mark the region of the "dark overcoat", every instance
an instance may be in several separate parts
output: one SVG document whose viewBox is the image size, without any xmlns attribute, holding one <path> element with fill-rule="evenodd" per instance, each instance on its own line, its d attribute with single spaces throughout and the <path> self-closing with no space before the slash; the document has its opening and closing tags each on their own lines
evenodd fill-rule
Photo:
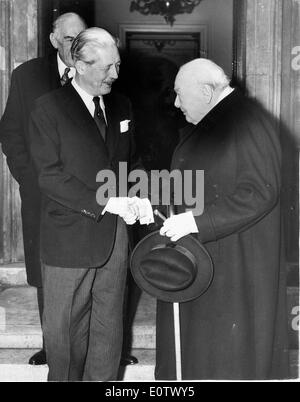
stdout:
<svg viewBox="0 0 300 402">
<path fill-rule="evenodd" d="M 10 171 L 20 186 L 22 223 L 26 270 L 28 283 L 32 286 L 41 287 L 42 285 L 41 277 L 40 254 L 40 212 L 41 197 L 38 185 L 36 174 L 30 159 L 30 143 L 28 129 L 28 123 L 30 114 L 35 100 L 41 96 L 61 86 L 57 62 L 57 56 L 55 54 L 48 57 L 35 59 L 25 63 L 14 70 L 11 79 L 11 86 L 6 108 L 0 124 L 0 141 L 2 145 L 2 149 L 7 158 L 7 161 Z"/>
<path fill-rule="evenodd" d="M 182 304 L 180 308 L 181 314 L 183 380 L 219 379 L 226 380 L 288 378 L 287 320 L 285 298 L 286 291 L 284 266 L 282 262 L 282 249 L 280 215 L 281 153 L 278 135 L 266 113 L 253 101 L 246 98 L 236 90 L 215 107 L 198 125 L 187 129 L 173 156 L 172 169 L 189 170 L 205 170 L 205 212 L 196 218 L 199 231 L 198 239 L 205 245 L 213 260 L 215 272 L 213 281 L 206 293 L 194 301 Z M 156 379 L 175 379 L 175 362 L 172 305 L 159 302 L 157 312 L 157 356 Z M 185 212 L 184 206 L 177 212 Z"/>
<path fill-rule="evenodd" d="M 31 114 L 29 125 L 31 148 L 31 154 L 38 173 L 39 184 L 42 194 L 41 223 L 41 260 L 49 266 L 69 268 L 98 268 L 104 265 L 109 259 L 114 246 L 117 223 L 117 216 L 109 213 L 102 214 L 105 205 L 98 205 L 96 195 L 101 184 L 96 179 L 99 172 L 105 170 L 115 172 L 116 182 L 109 182 L 110 190 L 114 192 L 114 196 L 118 196 L 119 162 L 127 163 L 128 172 L 140 167 L 135 147 L 133 122 L 131 104 L 126 97 L 113 93 L 104 97 L 105 109 L 108 126 L 107 139 L 105 143 L 94 120 L 80 96 L 70 82 L 69 84 L 38 99 Z M 122 132 L 120 123 L 125 120 L 130 121 L 127 132 Z"/>
</svg>

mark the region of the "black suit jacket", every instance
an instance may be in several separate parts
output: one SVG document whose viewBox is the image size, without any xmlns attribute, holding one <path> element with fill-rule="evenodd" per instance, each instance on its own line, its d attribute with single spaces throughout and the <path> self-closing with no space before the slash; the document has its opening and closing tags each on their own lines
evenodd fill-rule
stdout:
<svg viewBox="0 0 300 402">
<path fill-rule="evenodd" d="M 5 111 L 0 123 L 0 141 L 2 145 L 2 149 L 7 158 L 7 162 L 11 173 L 18 182 L 20 186 L 20 193 L 22 201 L 22 218 L 23 234 L 27 279 L 30 285 L 38 287 L 42 286 L 40 263 L 40 226 L 39 213 L 41 198 L 36 173 L 31 160 L 30 153 L 30 141 L 28 127 L 29 116 L 36 99 L 45 94 L 60 87 L 61 86 L 57 63 L 57 58 L 56 53 L 50 57 L 34 59 L 23 64 L 14 70 L 11 79 L 11 85 L 8 99 Z"/>
<path fill-rule="evenodd" d="M 139 161 L 135 154 L 134 135 L 131 123 L 128 132 L 120 133 L 120 122 L 124 120 L 132 120 L 132 114 L 130 102 L 124 96 L 113 94 L 105 97 L 106 112 L 108 123 L 107 144 L 105 144 L 94 120 L 80 97 L 71 84 L 40 98 L 37 102 L 30 119 L 31 151 L 38 172 L 40 186 L 43 196 L 41 227 L 41 255 L 43 262 L 49 265 L 72 268 L 101 267 L 108 259 L 113 248 L 117 217 L 108 213 L 102 216 L 103 206 L 97 205 L 96 194 L 99 185 L 96 181 L 96 177 L 99 171 L 106 169 L 114 170 L 118 176 L 119 162 L 128 162 L 128 171 L 139 167 Z"/>
<path fill-rule="evenodd" d="M 12 174 L 21 186 L 32 185 L 33 176 L 32 166 L 30 162 L 30 151 L 28 126 L 29 116 L 34 104 L 35 100 L 47 93 L 60 87 L 61 86 L 57 63 L 57 58 L 56 54 L 49 57 L 31 60 L 23 64 L 13 71 L 11 79 L 11 87 L 5 111 L 0 124 L 0 140 L 2 145 L 2 149 L 7 158 L 7 163 Z"/>
</svg>

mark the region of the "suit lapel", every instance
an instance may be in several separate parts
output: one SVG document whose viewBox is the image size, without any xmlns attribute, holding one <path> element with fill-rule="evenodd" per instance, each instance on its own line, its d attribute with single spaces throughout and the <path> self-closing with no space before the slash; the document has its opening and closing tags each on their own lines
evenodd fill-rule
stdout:
<svg viewBox="0 0 300 402">
<path fill-rule="evenodd" d="M 104 150 L 108 154 L 107 148 L 102 137 L 94 120 L 80 96 L 73 87 L 71 83 L 64 86 L 63 88 L 66 94 L 66 111 L 69 115 L 76 125 L 82 127 L 84 133 L 88 133 L 95 138 L 95 139 Z"/>
<path fill-rule="evenodd" d="M 57 55 L 56 53 L 50 56 L 49 57 L 49 68 L 50 86 L 51 90 L 54 90 L 60 88 L 61 86 L 59 73 L 57 59 Z"/>
<path fill-rule="evenodd" d="M 106 115 L 108 126 L 106 144 L 107 147 L 110 155 L 112 158 L 117 147 L 120 136 L 119 135 L 120 130 L 119 123 L 120 125 L 119 120 L 117 114 L 117 105 L 114 104 L 113 95 L 104 96 L 105 108 Z"/>
</svg>

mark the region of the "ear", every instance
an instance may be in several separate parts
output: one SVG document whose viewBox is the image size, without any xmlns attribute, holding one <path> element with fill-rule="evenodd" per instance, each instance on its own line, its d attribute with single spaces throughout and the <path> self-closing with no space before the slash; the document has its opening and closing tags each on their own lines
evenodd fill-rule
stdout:
<svg viewBox="0 0 300 402">
<path fill-rule="evenodd" d="M 207 104 L 210 104 L 213 98 L 213 92 L 214 92 L 211 86 L 207 84 L 204 84 L 202 88 L 202 92 Z"/>
<path fill-rule="evenodd" d="M 52 45 L 55 49 L 58 49 L 58 45 L 57 40 L 54 33 L 51 33 L 49 39 L 50 37 L 50 41 Z"/>
<path fill-rule="evenodd" d="M 80 75 L 84 75 L 86 71 L 87 67 L 87 64 L 80 60 L 78 60 L 77 62 L 76 60 L 74 67 L 75 67 L 78 74 Z"/>
</svg>

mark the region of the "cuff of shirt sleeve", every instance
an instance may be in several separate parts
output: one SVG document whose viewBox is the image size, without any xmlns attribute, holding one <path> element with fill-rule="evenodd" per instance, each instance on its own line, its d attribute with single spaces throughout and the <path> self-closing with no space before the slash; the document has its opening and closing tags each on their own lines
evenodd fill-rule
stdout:
<svg viewBox="0 0 300 402">
<path fill-rule="evenodd" d="M 140 224 L 143 225 L 148 225 L 154 223 L 154 218 L 153 209 L 149 199 L 144 199 L 140 200 L 142 201 L 146 210 L 146 217 L 140 219 Z"/>
</svg>

